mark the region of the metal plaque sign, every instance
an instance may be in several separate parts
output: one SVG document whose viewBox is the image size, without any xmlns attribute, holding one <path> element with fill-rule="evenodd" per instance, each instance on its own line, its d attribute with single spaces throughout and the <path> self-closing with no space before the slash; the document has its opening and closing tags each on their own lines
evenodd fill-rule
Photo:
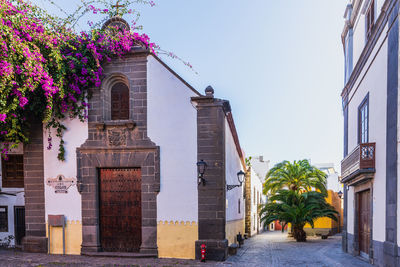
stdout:
<svg viewBox="0 0 400 267">
<path fill-rule="evenodd" d="M 55 191 L 55 193 L 59 193 L 64 194 L 68 193 L 68 189 L 73 185 L 76 185 L 77 179 L 75 178 L 65 178 L 65 176 L 60 174 L 55 178 L 47 178 L 46 180 L 46 184 L 49 186 L 53 187 Z"/>
</svg>

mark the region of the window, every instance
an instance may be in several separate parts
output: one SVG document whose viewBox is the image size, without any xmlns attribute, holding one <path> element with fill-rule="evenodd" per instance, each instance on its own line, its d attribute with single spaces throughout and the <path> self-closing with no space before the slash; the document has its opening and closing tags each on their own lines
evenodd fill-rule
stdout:
<svg viewBox="0 0 400 267">
<path fill-rule="evenodd" d="M 6 206 L 0 206 L 0 232 L 8 232 L 8 207 Z"/>
<path fill-rule="evenodd" d="M 112 87 L 111 94 L 111 119 L 114 120 L 125 120 L 129 119 L 129 89 L 126 84 L 125 84 L 121 82 L 116 84 Z"/>
<path fill-rule="evenodd" d="M 8 160 L 2 159 L 2 186 L 5 188 L 23 188 L 24 186 L 24 176 L 23 159 L 23 155 L 8 155 Z"/>
<path fill-rule="evenodd" d="M 241 202 L 239 197 L 238 202 L 238 212 L 240 215 L 241 212 L 241 208 L 240 210 Z"/>
<path fill-rule="evenodd" d="M 372 0 L 368 9 L 365 15 L 366 17 L 366 35 L 368 41 L 370 37 L 371 37 L 374 24 L 375 20 L 375 2 L 376 1 Z"/>
<path fill-rule="evenodd" d="M 358 142 L 361 143 L 368 143 L 368 138 L 369 138 L 368 134 L 369 130 L 369 95 L 367 95 L 361 104 L 358 109 Z"/>
</svg>

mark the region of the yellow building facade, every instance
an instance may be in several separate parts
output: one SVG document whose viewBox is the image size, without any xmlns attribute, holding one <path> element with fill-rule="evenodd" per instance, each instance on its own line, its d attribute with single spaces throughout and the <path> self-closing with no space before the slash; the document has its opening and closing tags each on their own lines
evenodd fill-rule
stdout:
<svg viewBox="0 0 400 267">
<path fill-rule="evenodd" d="M 341 200 L 337 193 L 332 191 L 333 190 L 328 190 L 328 196 L 326 199 L 327 203 L 333 206 L 338 213 L 338 221 L 335 221 L 329 218 L 321 218 L 317 219 L 314 223 L 314 229 L 308 224 L 305 225 L 304 229 L 308 235 L 313 235 L 328 234 L 333 235 L 340 232 L 342 228 L 343 224 L 343 210 Z"/>
</svg>

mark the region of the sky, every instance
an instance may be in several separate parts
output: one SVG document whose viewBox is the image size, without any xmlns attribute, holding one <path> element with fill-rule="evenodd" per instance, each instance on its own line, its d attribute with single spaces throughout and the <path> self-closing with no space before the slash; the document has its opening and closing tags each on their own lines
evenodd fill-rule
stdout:
<svg viewBox="0 0 400 267">
<path fill-rule="evenodd" d="M 197 74 L 177 60 L 165 57 L 161 58 L 199 92 L 203 93 L 208 84 L 214 88 L 216 97 L 229 100 L 242 148 L 247 156 L 263 155 L 272 165 L 283 160 L 291 160 L 310 159 L 312 163 L 335 163 L 336 171 L 340 172 L 340 162 L 343 157 L 343 120 L 340 94 L 344 84 L 344 60 L 341 35 L 344 25 L 343 15 L 348 0 L 189 0 L 155 0 L 156 7 L 140 6 L 136 7 L 141 13 L 139 24 L 143 25 L 143 32 L 164 49 L 173 52 L 192 64 Z M 78 0 L 54 1 L 64 8 L 72 8 Z M 58 11 L 43 0 L 33 0 L 46 8 L 50 12 Z M 123 17 L 129 22 L 130 17 Z"/>
</svg>

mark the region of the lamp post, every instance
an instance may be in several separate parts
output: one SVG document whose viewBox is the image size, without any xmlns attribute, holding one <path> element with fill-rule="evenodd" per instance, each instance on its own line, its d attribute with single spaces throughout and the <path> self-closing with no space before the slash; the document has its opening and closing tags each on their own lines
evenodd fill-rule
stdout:
<svg viewBox="0 0 400 267">
<path fill-rule="evenodd" d="M 244 182 L 245 177 L 245 173 L 241 170 L 237 173 L 237 176 L 239 183 L 238 185 L 227 185 L 227 191 L 231 190 L 236 187 L 241 187 L 243 182 Z"/>
<path fill-rule="evenodd" d="M 198 171 L 198 185 L 203 184 L 204 187 L 206 183 L 206 182 L 203 176 L 204 176 L 205 171 L 207 167 L 207 163 L 202 160 L 201 160 L 195 165 L 197 165 Z"/>
</svg>

